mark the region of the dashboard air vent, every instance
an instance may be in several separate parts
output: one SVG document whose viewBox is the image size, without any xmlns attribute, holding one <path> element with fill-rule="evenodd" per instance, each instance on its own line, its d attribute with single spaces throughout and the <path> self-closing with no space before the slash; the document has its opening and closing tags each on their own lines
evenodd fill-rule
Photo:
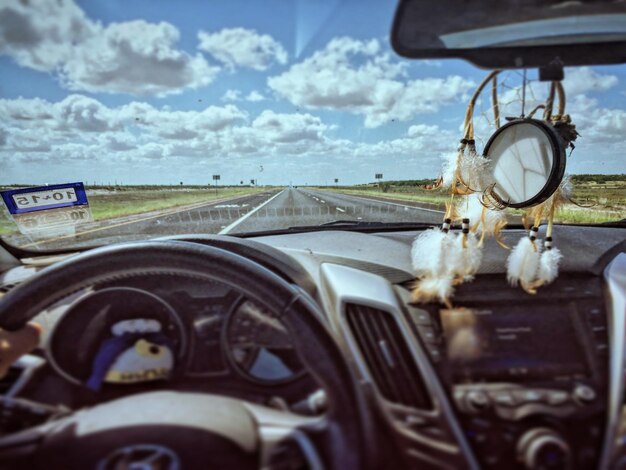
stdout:
<svg viewBox="0 0 626 470">
<path fill-rule="evenodd" d="M 432 402 L 413 357 L 397 322 L 395 318 L 388 312 L 356 304 L 347 304 L 346 309 L 347 320 L 352 334 L 355 339 L 370 373 L 382 396 L 391 402 L 417 409 L 428 410 L 432 409 Z"/>
</svg>

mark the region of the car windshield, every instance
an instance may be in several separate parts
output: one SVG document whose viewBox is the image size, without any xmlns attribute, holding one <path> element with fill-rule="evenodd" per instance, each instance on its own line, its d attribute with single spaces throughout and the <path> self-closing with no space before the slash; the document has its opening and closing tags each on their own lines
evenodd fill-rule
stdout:
<svg viewBox="0 0 626 470">
<path fill-rule="evenodd" d="M 352 1 L 143 1 L 8 0 L 0 5 L 0 189 L 5 197 L 0 212 L 0 236 L 11 245 L 34 250 L 51 250 L 185 234 L 238 234 L 334 223 L 338 228 L 372 222 L 382 226 L 403 223 L 440 223 L 448 196 L 437 185 L 444 157 L 457 150 L 468 100 L 487 72 L 460 60 L 410 61 L 396 56 L 388 41 L 396 2 Z M 603 223 L 626 218 L 626 65 L 567 68 L 563 84 L 567 95 L 567 110 L 579 134 L 574 147 L 567 150 L 567 170 L 572 193 L 555 216 L 559 223 Z M 522 71 L 503 72 L 497 86 L 502 119 L 527 113 L 545 100 L 549 87 L 530 69 L 524 83 Z M 480 152 L 493 132 L 492 103 L 481 97 L 475 108 L 476 144 Z"/>
</svg>

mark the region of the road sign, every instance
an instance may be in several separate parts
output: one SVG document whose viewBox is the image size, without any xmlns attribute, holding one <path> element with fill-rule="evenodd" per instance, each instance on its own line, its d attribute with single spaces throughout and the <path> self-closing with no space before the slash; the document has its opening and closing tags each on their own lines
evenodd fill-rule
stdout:
<svg viewBox="0 0 626 470">
<path fill-rule="evenodd" d="M 220 180 L 220 175 L 218 174 L 214 175 L 213 176 L 213 180 L 218 181 L 216 180 Z"/>
<path fill-rule="evenodd" d="M 339 181 L 338 177 L 337 179 L 336 177 L 334 180 L 335 183 L 338 183 Z"/>
<path fill-rule="evenodd" d="M 375 178 L 376 179 L 381 179 L 383 178 L 383 174 L 381 173 L 376 173 Z"/>
</svg>

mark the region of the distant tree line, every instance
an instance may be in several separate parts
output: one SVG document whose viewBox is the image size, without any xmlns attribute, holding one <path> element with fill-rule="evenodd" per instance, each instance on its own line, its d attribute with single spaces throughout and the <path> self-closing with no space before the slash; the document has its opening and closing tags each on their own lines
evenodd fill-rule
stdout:
<svg viewBox="0 0 626 470">
<path fill-rule="evenodd" d="M 573 183 L 588 183 L 592 182 L 598 184 L 604 184 L 609 182 L 622 181 L 626 181 L 626 174 L 614 174 L 610 175 L 596 174 L 578 174 L 576 175 L 571 175 L 570 178 Z"/>
<path fill-rule="evenodd" d="M 419 179 L 417 180 L 409 180 L 389 181 L 385 181 L 382 183 L 391 186 L 423 186 L 433 184 L 437 179 Z M 355 186 L 361 186 L 378 185 L 381 183 L 375 182 L 361 184 Z"/>
</svg>

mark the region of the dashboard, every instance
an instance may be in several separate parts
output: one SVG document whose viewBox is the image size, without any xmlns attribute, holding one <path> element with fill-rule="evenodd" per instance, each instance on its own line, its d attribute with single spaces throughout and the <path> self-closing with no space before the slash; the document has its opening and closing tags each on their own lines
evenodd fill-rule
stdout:
<svg viewBox="0 0 626 470">
<path fill-rule="evenodd" d="M 210 391 L 281 408 L 296 407 L 319 387 L 305 371 L 286 327 L 270 310 L 233 288 L 215 281 L 175 275 L 162 276 L 143 273 L 137 276 L 100 284 L 77 293 L 52 306 L 35 319 L 45 327 L 43 356 L 46 362 L 38 368 L 36 376 L 19 393 L 33 400 L 63 404 L 72 410 L 136 393 L 154 390 Z M 313 413 L 305 408 L 302 412 Z"/>
<path fill-rule="evenodd" d="M 286 327 L 270 311 L 223 284 L 184 278 L 175 279 L 156 276 L 142 277 L 138 279 L 100 285 L 86 293 L 70 304 L 51 332 L 47 353 L 48 359 L 57 372 L 73 383 L 85 385 L 98 392 L 102 384 L 92 376 L 107 349 L 118 347 L 126 349 L 130 352 L 108 367 L 109 377 L 102 377 L 105 384 L 124 384 L 146 382 L 173 377 L 199 378 L 238 375 L 244 380 L 270 385 L 297 379 L 303 371 Z M 77 338 L 77 342 L 67 343 L 67 336 Z"/>
<path fill-rule="evenodd" d="M 482 270 L 473 282 L 457 287 L 453 307 L 410 303 L 411 272 L 409 251 L 415 232 L 362 233 L 343 231 L 255 237 L 254 244 L 288 256 L 272 268 L 300 285 L 323 308 L 329 329 L 334 333 L 361 384 L 370 391 L 371 406 L 376 409 L 376 431 L 384 461 L 403 468 L 626 468 L 626 421 L 622 421 L 625 372 L 623 356 L 626 307 L 626 238 L 622 229 L 559 226 L 559 245 L 564 255 L 561 277 L 533 296 L 508 286 L 503 273 L 506 251 L 487 245 Z M 204 390 L 311 414 L 315 407 L 301 407 L 320 391 L 316 381 L 305 372 L 289 333 L 274 314 L 229 286 L 198 279 L 147 275 L 99 285 L 42 314 L 40 319 L 50 331 L 40 367 L 27 384 L 20 384 L 19 395 L 43 401 L 71 397 L 65 404 L 72 409 L 147 389 Z M 103 374 L 99 383 L 92 376 L 99 355 L 124 335 L 135 357 L 113 368 L 114 374 Z M 0 285 L 20 282 L 31 274 L 18 267 L 0 276 Z M 506 233 L 511 244 L 524 233 L 512 229 Z M 56 390 L 55 397 L 37 396 L 36 389 Z M 197 242 L 213 244 L 211 237 Z M 63 328 L 63 337 L 54 335 Z"/>
</svg>

